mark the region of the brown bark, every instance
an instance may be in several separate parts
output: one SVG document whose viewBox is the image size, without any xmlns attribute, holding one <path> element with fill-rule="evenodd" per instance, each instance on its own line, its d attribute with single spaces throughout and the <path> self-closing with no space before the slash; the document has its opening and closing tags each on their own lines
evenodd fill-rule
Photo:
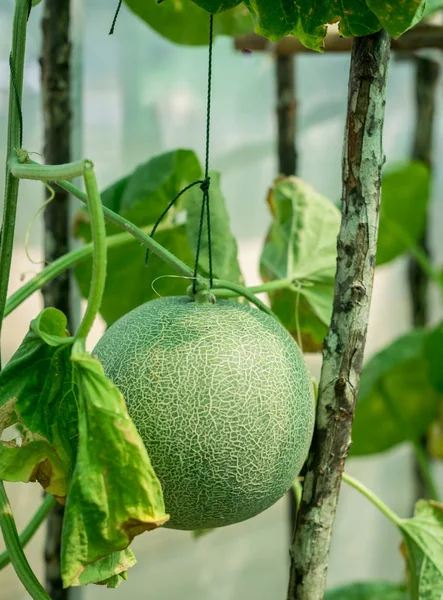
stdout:
<svg viewBox="0 0 443 600">
<path fill-rule="evenodd" d="M 278 166 L 279 174 L 287 176 L 295 175 L 297 170 L 296 127 L 295 71 L 294 57 L 290 56 L 277 56 L 275 64 L 276 66 L 276 91 L 277 105 L 276 109 L 277 117 L 278 149 Z M 291 489 L 288 493 L 290 535 L 292 540 L 298 509 L 294 493 Z"/>
<path fill-rule="evenodd" d="M 421 161 L 433 171 L 433 130 L 436 105 L 436 95 L 440 72 L 440 65 L 436 62 L 426 58 L 414 57 L 416 69 L 415 78 L 416 102 L 416 114 L 414 138 L 411 156 L 413 160 Z M 429 320 L 428 309 L 428 296 L 429 278 L 414 257 L 411 257 L 408 267 L 408 278 L 411 302 L 412 322 L 414 327 L 423 327 L 427 325 Z M 415 463 L 416 497 L 420 499 L 428 497 L 429 493 L 419 465 Z M 420 246 L 429 257 L 430 252 L 427 227 L 420 242 Z M 426 436 L 419 441 L 426 453 L 427 442 Z"/>
<path fill-rule="evenodd" d="M 373 35 L 353 39 L 343 165 L 342 221 L 337 246 L 338 252 L 333 311 L 330 328 L 324 344 L 322 372 L 320 378 L 316 425 L 305 476 L 302 501 L 299 509 L 295 535 L 291 553 L 291 565 L 288 600 L 321 600 L 324 596 L 331 538 L 343 471 L 351 441 L 351 429 L 362 369 L 374 275 L 379 214 L 382 168 L 384 161 L 382 142 L 387 76 L 391 40 L 384 30 Z"/>
<path fill-rule="evenodd" d="M 431 170 L 433 166 L 432 152 L 433 148 L 433 130 L 437 85 L 439 80 L 440 68 L 439 64 L 426 58 L 417 57 L 415 61 L 416 65 L 416 122 L 411 159 L 424 162 Z M 428 321 L 427 295 L 428 279 L 418 264 L 415 259 L 411 259 L 409 266 L 409 280 L 412 304 L 412 320 L 415 327 L 425 326 Z M 429 256 L 427 236 L 426 231 L 420 244 Z"/>
<path fill-rule="evenodd" d="M 391 41 L 392 50 L 399 52 L 409 52 L 424 48 L 434 48 L 443 49 L 443 26 L 439 25 L 420 24 L 405 33 L 396 40 Z M 248 34 L 243 36 L 239 36 L 235 41 L 235 49 L 240 50 L 265 51 L 272 50 L 275 54 L 283 56 L 288 56 L 299 53 L 309 53 L 318 54 L 305 47 L 296 37 L 290 36 L 284 38 L 277 43 L 273 43 L 266 38 L 255 34 Z M 338 33 L 334 32 L 327 35 L 325 39 L 325 46 L 326 52 L 350 52 L 352 45 L 352 38 L 341 38 Z"/>
<path fill-rule="evenodd" d="M 69 40 L 70 22 L 70 0 L 45 0 L 44 12 L 42 24 L 43 33 L 42 44 L 41 69 L 45 136 L 44 157 L 47 164 L 68 163 L 71 159 L 71 115 L 70 70 L 71 45 Z M 69 251 L 70 227 L 69 194 L 55 186 L 55 197 L 45 210 L 44 217 L 45 234 L 44 238 L 45 260 L 48 264 Z M 46 589 L 53 600 L 67 600 L 70 596 L 69 590 L 64 590 L 62 585 L 60 563 L 61 536 L 63 519 L 63 507 L 58 506 L 49 514 L 45 547 Z M 71 289 L 70 271 L 66 271 L 42 289 L 45 306 L 58 307 L 68 318 L 68 322 L 72 322 Z"/>
<path fill-rule="evenodd" d="M 296 135 L 296 111 L 294 58 L 291 56 L 276 56 L 277 101 L 278 143 L 279 169 L 280 174 L 288 176 L 296 174 L 297 168 L 297 159 L 295 135 Z"/>
</svg>

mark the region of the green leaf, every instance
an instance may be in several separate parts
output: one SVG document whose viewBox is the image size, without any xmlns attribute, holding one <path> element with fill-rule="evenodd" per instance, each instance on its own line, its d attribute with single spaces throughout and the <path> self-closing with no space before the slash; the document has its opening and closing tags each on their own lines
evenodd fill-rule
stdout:
<svg viewBox="0 0 443 600">
<path fill-rule="evenodd" d="M 414 330 L 398 339 L 370 359 L 363 370 L 353 429 L 353 443 L 350 454 L 354 456 L 371 454 L 384 451 L 400 443 L 408 440 L 415 441 L 420 438 L 437 416 L 443 397 L 433 386 L 430 380 L 430 368 L 425 352 L 426 332 L 419 330 Z"/>
<path fill-rule="evenodd" d="M 249 8 L 253 17 L 257 32 L 275 41 L 287 35 L 295 35 L 307 47 L 321 52 L 324 48 L 323 39 L 327 31 L 327 25 L 338 22 L 340 34 L 345 37 L 368 35 L 379 31 L 383 26 L 392 37 L 396 38 L 422 18 L 426 0 L 392 0 L 388 2 L 381 0 L 335 0 L 312 3 L 311 0 L 297 0 L 292 2 L 269 0 L 244 0 L 245 5 Z M 208 8 L 211 0 L 199 0 L 200 5 Z"/>
<path fill-rule="evenodd" d="M 443 1 L 441 0 L 427 0 L 427 2 L 424 13 L 423 18 L 429 17 L 437 11 L 443 8 Z"/>
<path fill-rule="evenodd" d="M 252 14 L 256 25 L 257 32 L 273 40 L 277 40 L 286 35 L 294 35 L 307 47 L 321 52 L 324 48 L 323 39 L 326 34 L 328 24 L 338 22 L 341 34 L 345 37 L 367 35 L 381 29 L 380 22 L 363 1 L 359 0 L 346 0 L 342 2 L 332 1 L 324 1 L 313 5 L 310 0 L 299 0 L 295 2 L 275 2 L 271 0 L 244 0 Z"/>
<path fill-rule="evenodd" d="M 337 208 L 328 200 L 319 194 L 310 186 L 298 178 L 292 177 L 278 180 L 269 195 L 268 202 L 273 218 L 261 258 L 261 273 L 264 281 L 287 279 L 293 282 L 290 289 L 270 293 L 271 307 L 285 326 L 293 336 L 297 337 L 297 312 L 301 332 L 306 350 L 317 349 L 321 346 L 331 318 L 336 262 L 336 246 L 340 223 L 340 214 Z"/>
<path fill-rule="evenodd" d="M 366 582 L 362 583 L 355 583 L 327 591 L 325 595 L 325 600 L 407 600 L 406 586 L 402 584 L 397 584 L 390 582 Z"/>
<path fill-rule="evenodd" d="M 185 187 L 194 181 L 202 179 L 203 175 L 198 159 L 192 151 L 179 150 L 155 157 L 139 167 L 131 174 L 109 187 L 102 195 L 103 204 L 150 233 L 153 225 L 172 199 Z M 134 308 L 158 296 L 179 295 L 185 294 L 190 282 L 182 277 L 177 277 L 176 272 L 151 252 L 147 269 L 145 265 L 145 249 L 135 240 L 121 247 L 108 249 L 107 277 L 101 313 L 109 325 Z M 197 186 L 181 197 L 177 204 L 170 212 L 157 231 L 155 239 L 188 265 L 194 264 L 202 195 L 201 189 Z M 237 283 L 242 281 L 237 255 L 237 244 L 230 230 L 228 214 L 220 188 L 219 174 L 212 174 L 210 193 L 214 275 L 219 278 L 228 279 Z M 75 272 L 81 293 L 86 298 L 88 294 L 92 273 L 92 262 L 90 258 L 77 265 Z M 89 217 L 85 211 L 80 211 L 76 221 L 76 234 L 89 243 L 90 239 Z M 205 274 L 209 270 L 205 228 L 201 251 L 201 267 Z M 115 226 L 107 224 L 107 234 L 111 235 L 119 231 Z"/>
<path fill-rule="evenodd" d="M 95 583 L 101 585 L 105 585 L 109 588 L 115 588 L 119 586 L 126 577 L 126 571 L 137 563 L 136 558 L 130 548 L 126 548 L 125 550 L 113 553 L 94 563 L 87 565 L 77 578 L 72 581 L 71 586 L 80 586 Z"/>
<path fill-rule="evenodd" d="M 404 537 L 408 563 L 411 597 L 421 600 L 441 600 L 443 593 L 443 505 L 433 501 L 420 500 L 416 505 L 414 518 L 401 521 L 400 528 Z"/>
<path fill-rule="evenodd" d="M 389 169 L 383 174 L 382 191 L 382 198 L 380 214 L 380 225 L 377 252 L 377 265 L 381 265 L 391 261 L 410 249 L 414 245 L 418 243 L 425 230 L 430 192 L 430 169 L 421 162 L 408 162 Z"/>
<path fill-rule="evenodd" d="M 240 4 L 241 4 L 242 0 L 193 0 L 195 4 L 196 4 L 214 15 L 221 12 L 234 8 Z"/>
<path fill-rule="evenodd" d="M 398 38 L 404 32 L 416 24 L 422 19 L 426 5 L 427 0 L 366 0 L 368 7 L 377 17 L 381 24 L 394 39 Z"/>
<path fill-rule="evenodd" d="M 100 560 L 114 552 L 124 550 L 136 535 L 162 525 L 169 517 L 165 513 L 161 487 L 150 462 L 146 449 L 129 416 L 122 396 L 112 382 L 105 377 L 101 363 L 86 353 L 78 354 L 73 353 L 71 357 L 74 378 L 78 392 L 79 422 L 79 436 L 76 463 L 67 500 L 63 527 L 61 560 L 63 584 L 67 587 L 79 580 L 85 567 Z"/>
<path fill-rule="evenodd" d="M 168 0 L 159 5 L 156 0 L 125 0 L 128 7 L 152 28 L 166 38 L 176 43 L 190 45 L 208 45 L 209 18 L 207 13 L 201 6 L 208 8 L 210 12 L 226 11 L 216 17 L 214 21 L 214 35 L 227 35 L 233 37 L 251 32 L 253 27 L 250 15 L 246 7 L 240 4 L 238 0 L 211 0 L 195 3 L 190 0 Z"/>
<path fill-rule="evenodd" d="M 62 568 L 65 585 L 79 585 L 95 581 L 115 588 L 135 559 L 130 551 L 123 552 L 135 535 L 160 525 L 166 521 L 161 486 L 153 470 L 145 448 L 127 412 L 124 401 L 117 389 L 104 375 L 101 364 L 87 354 L 72 354 L 73 338 L 67 337 L 65 316 L 58 310 L 51 308 L 45 310 L 31 323 L 29 331 L 16 353 L 0 374 L 0 433 L 12 425 L 19 425 L 20 436 L 12 442 L 0 441 L 0 478 L 10 481 L 37 481 L 62 503 L 66 502 L 62 546 Z"/>
<path fill-rule="evenodd" d="M 57 309 L 47 308 L 31 323 L 30 329 L 20 346 L 0 375 L 0 432 L 12 425 L 20 425 L 20 434 L 16 440 L 11 442 L 0 441 L 0 478 L 9 481 L 38 481 L 46 491 L 62 501 L 67 494 L 73 459 L 76 451 L 77 407 L 68 373 L 72 340 L 66 332 L 66 317 Z"/>
<path fill-rule="evenodd" d="M 203 173 L 197 157 L 193 151 L 180 149 L 156 156 L 139 166 L 129 175 L 117 181 L 101 193 L 103 205 L 120 214 L 139 227 L 152 226 L 178 192 L 194 181 L 202 179 Z M 91 239 L 88 212 L 83 208 L 76 219 L 75 234 L 89 242 Z M 187 196 L 183 196 L 181 200 L 168 215 L 170 222 L 184 208 Z M 117 226 L 107 223 L 107 234 L 122 232 Z"/>
</svg>

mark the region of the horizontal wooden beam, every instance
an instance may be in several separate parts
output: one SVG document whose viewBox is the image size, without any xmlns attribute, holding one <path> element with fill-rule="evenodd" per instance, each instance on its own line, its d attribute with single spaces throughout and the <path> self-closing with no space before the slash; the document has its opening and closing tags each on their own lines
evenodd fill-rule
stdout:
<svg viewBox="0 0 443 600">
<path fill-rule="evenodd" d="M 423 24 L 415 27 L 406 32 L 396 40 L 392 40 L 391 44 L 392 50 L 408 52 L 426 48 L 443 49 L 443 26 Z M 249 35 L 240 36 L 235 39 L 235 48 L 240 51 L 269 51 L 279 56 L 288 56 L 300 53 L 313 52 L 301 44 L 301 43 L 296 37 L 290 36 L 284 38 L 276 43 L 256 34 L 247 34 Z M 325 40 L 325 46 L 326 52 L 350 52 L 352 44 L 352 38 L 341 38 L 338 33 L 335 31 L 326 35 Z"/>
</svg>

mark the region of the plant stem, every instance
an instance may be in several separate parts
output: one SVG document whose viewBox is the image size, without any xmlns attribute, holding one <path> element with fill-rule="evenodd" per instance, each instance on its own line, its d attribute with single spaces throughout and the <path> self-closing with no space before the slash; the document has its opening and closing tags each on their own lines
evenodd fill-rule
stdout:
<svg viewBox="0 0 443 600">
<path fill-rule="evenodd" d="M 372 491 L 359 481 L 354 478 L 348 474 L 344 472 L 342 475 L 342 480 L 352 487 L 359 491 L 362 494 L 374 505 L 395 525 L 399 527 L 401 526 L 401 518 L 395 513 Z"/>
<path fill-rule="evenodd" d="M 88 201 L 88 205 L 91 221 L 91 230 L 93 246 L 93 258 L 91 284 L 87 307 L 85 313 L 78 329 L 75 335 L 75 340 L 74 344 L 80 344 L 84 350 L 85 343 L 101 305 L 106 279 L 106 261 L 107 257 L 105 224 L 101 200 L 93 168 L 93 164 L 89 161 L 85 161 L 84 178 Z"/>
<path fill-rule="evenodd" d="M 293 484 L 292 488 L 289 493 L 292 493 L 294 500 L 294 505 L 295 511 L 294 516 L 296 517 L 297 512 L 301 502 L 303 490 L 301 482 L 297 479 Z M 290 522 L 295 526 L 295 518 L 294 520 Z"/>
<path fill-rule="evenodd" d="M 123 217 L 106 207 L 103 208 L 105 218 L 120 227 L 124 229 L 168 264 L 186 277 L 193 277 L 194 274 L 192 269 L 186 265 L 139 228 Z M 244 296 L 262 310 L 275 318 L 274 313 L 249 290 L 239 285 L 229 282 L 221 280 L 214 280 L 213 285 L 214 289 L 228 289 L 240 296 Z M 87 203 L 86 195 L 72 184 L 66 181 L 57 181 L 57 185 L 70 192 L 82 202 Z M 203 278 L 197 277 L 201 284 L 205 282 Z M 285 280 L 285 287 L 289 286 L 289 282 Z"/>
<path fill-rule="evenodd" d="M 413 440 L 412 442 L 414 450 L 417 467 L 423 482 L 423 493 L 429 498 L 438 501 L 439 499 L 439 493 L 434 478 L 431 467 L 431 460 L 425 449 L 419 440 Z"/>
<path fill-rule="evenodd" d="M 291 563 L 288 600 L 320 600 L 324 598 L 331 539 L 342 475 L 351 440 L 351 429 L 362 369 L 374 275 L 380 201 L 381 173 L 384 160 L 382 140 L 390 43 L 389 35 L 383 30 L 372 35 L 353 38 L 343 166 L 342 218 L 337 247 L 338 251 L 333 310 L 330 328 L 324 344 L 316 423 L 304 480 L 303 498 L 298 513 L 296 530 L 291 551 Z"/>
<path fill-rule="evenodd" d="M 411 595 L 410 600 L 419 600 L 416 590 L 418 591 L 417 570 L 415 554 L 413 545 L 408 535 L 404 535 L 402 524 L 403 520 L 395 513 L 371 490 L 350 475 L 343 473 L 341 479 L 361 493 L 387 517 L 399 529 L 403 536 L 403 539 L 407 549 L 407 559 L 409 566 L 408 572 L 409 578 L 409 590 Z"/>
<path fill-rule="evenodd" d="M 93 251 L 93 244 L 89 243 L 60 257 L 46 267 L 39 273 L 21 287 L 8 298 L 5 309 L 5 317 L 12 313 L 15 309 L 34 293 L 41 289 L 51 281 L 67 270 L 91 256 Z M 108 250 L 122 246 L 127 244 L 133 242 L 135 238 L 127 232 L 106 237 L 106 245 Z M 236 297 L 243 295 L 244 290 L 235 292 L 221 288 L 214 290 L 214 295 L 224 298 L 229 297 Z M 269 291 L 267 283 L 262 286 L 256 286 L 245 289 L 252 294 Z M 285 280 L 269 282 L 273 284 L 280 284 L 279 289 L 285 289 L 289 283 Z M 152 230 L 152 224 L 140 230 L 146 234 Z M 167 230 L 169 226 L 167 224 L 160 225 L 157 231 Z"/>
<path fill-rule="evenodd" d="M 226 289 L 231 290 L 237 294 L 237 296 L 243 296 L 256 306 L 261 310 L 266 313 L 274 319 L 278 320 L 275 314 L 258 298 L 252 293 L 249 289 L 237 284 L 228 281 L 215 279 L 213 283 L 212 289 Z"/>
<path fill-rule="evenodd" d="M 262 293 L 266 293 L 280 290 L 289 289 L 293 284 L 292 280 L 288 279 L 282 279 L 267 282 L 256 286 L 252 286 L 247 288 L 250 293 L 255 294 Z M 232 298 L 241 296 L 243 293 L 240 294 L 236 291 L 229 289 L 214 289 L 214 295 L 218 297 L 225 298 Z"/>
<path fill-rule="evenodd" d="M 431 468 L 430 459 L 415 433 L 403 416 L 401 412 L 397 407 L 386 385 L 380 382 L 377 387 L 381 396 L 391 415 L 404 432 L 414 448 L 416 461 L 416 466 L 420 474 L 424 489 L 424 495 L 434 500 L 438 500 L 438 490 L 434 480 Z"/>
<path fill-rule="evenodd" d="M 43 501 L 32 518 L 25 527 L 19 537 L 20 546 L 24 549 L 29 542 L 33 537 L 37 531 L 52 509 L 57 503 L 51 495 L 46 495 Z M 10 557 L 7 550 L 0 555 L 0 571 L 10 563 Z"/>
<path fill-rule="evenodd" d="M 21 163 L 17 158 L 13 158 L 11 162 L 11 171 L 14 176 L 20 179 L 36 180 L 41 181 L 55 181 L 69 179 L 73 179 L 82 176 L 84 171 L 86 161 L 82 160 L 70 163 L 58 165 L 41 165 L 33 161 L 26 163 Z"/>
<path fill-rule="evenodd" d="M 410 244 L 409 251 L 413 257 L 416 263 L 425 275 L 427 279 L 429 279 L 436 283 L 442 292 L 443 290 L 443 279 L 441 275 L 431 262 L 429 255 L 423 248 L 422 245 Z"/>
<path fill-rule="evenodd" d="M 106 207 L 102 206 L 100 201 L 100 208 L 105 218 L 123 229 L 129 233 L 136 239 L 184 276 L 193 278 L 194 273 L 192 269 L 186 265 L 142 230 L 126 219 Z M 227 289 L 232 291 L 236 296 L 244 296 L 262 310 L 274 318 L 276 318 L 273 312 L 247 288 L 224 280 L 215 280 L 213 285 L 214 289 Z M 91 212 L 88 202 L 88 195 L 84 193 L 68 181 L 60 180 L 56 180 L 57 185 L 64 189 L 87 205 Z M 270 287 L 267 289 L 279 289 L 282 287 L 288 287 L 291 283 L 288 279 L 283 282 L 270 282 Z M 21 169 L 17 171 L 18 176 L 22 178 L 26 178 L 26 169 L 29 164 L 23 164 Z M 198 279 L 201 283 L 205 282 L 204 278 L 198 277 Z M 38 164 L 33 161 L 29 163 L 33 167 Z M 44 167 L 48 171 L 54 167 Z M 86 167 L 85 169 L 85 182 L 86 180 Z M 91 220 L 93 223 L 92 212 L 91 214 Z M 87 160 L 84 164 L 90 164 Z M 106 250 L 105 243 L 103 248 Z"/>
<path fill-rule="evenodd" d="M 54 261 L 10 296 L 7 301 L 5 309 L 5 317 L 11 313 L 22 303 L 34 293 L 45 286 L 51 281 L 79 262 L 90 257 L 93 251 L 93 244 L 91 242 L 64 255 Z M 134 238 L 126 232 L 113 235 L 106 238 L 107 249 L 115 248 L 134 242 Z M 149 226 L 142 231 L 150 231 L 153 226 Z"/>
<path fill-rule="evenodd" d="M 0 525 L 3 535 L 6 547 L 12 563 L 18 577 L 33 600 L 51 600 L 38 580 L 35 576 L 24 554 L 21 546 L 14 519 L 11 507 L 2 481 L 0 481 Z"/>
<path fill-rule="evenodd" d="M 148 248 L 165 262 L 186 277 L 193 277 L 193 269 L 190 268 L 139 228 L 123 217 L 103 205 L 103 212 L 106 219 L 120 227 L 132 235 L 136 239 L 140 241 L 144 246 Z M 85 194 L 74 185 L 67 181 L 57 181 L 57 185 L 66 190 L 82 202 L 87 204 L 87 198 Z M 204 282 L 203 278 L 200 278 L 200 282 Z"/>
<path fill-rule="evenodd" d="M 21 121 L 20 108 L 22 97 L 27 25 L 29 5 L 29 0 L 16 0 L 13 27 L 9 97 L 8 138 L 7 143 L 5 191 L 2 232 L 0 250 L 0 337 L 1 339 L 2 324 L 7 294 L 12 257 L 19 186 L 19 180 L 11 175 L 9 165 L 11 159 L 21 144 Z M 0 368 L 1 366 L 1 353 L 0 355 Z"/>
<path fill-rule="evenodd" d="M 389 227 L 393 235 L 397 237 L 405 243 L 408 247 L 409 252 L 414 259 L 416 267 L 420 269 L 423 276 L 428 280 L 433 280 L 443 292 L 443 279 L 439 272 L 433 265 L 428 253 L 424 248 L 422 244 L 415 244 L 407 233 L 395 222 L 391 220 L 389 223 Z M 414 325 L 423 327 L 426 323 L 425 314 L 425 307 L 423 304 L 424 300 L 421 297 L 420 312 L 420 318 L 414 320 Z M 418 305 L 417 303 L 416 310 L 418 310 Z M 416 298 L 416 301 L 418 304 L 418 298 Z M 423 290 L 419 293 L 423 294 Z"/>
</svg>

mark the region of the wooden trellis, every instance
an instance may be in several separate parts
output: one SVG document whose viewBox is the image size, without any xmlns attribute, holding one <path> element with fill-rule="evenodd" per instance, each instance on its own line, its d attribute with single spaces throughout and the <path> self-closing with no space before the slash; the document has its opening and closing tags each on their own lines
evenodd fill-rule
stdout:
<svg viewBox="0 0 443 600">
<path fill-rule="evenodd" d="M 398 52 L 410 52 L 422 49 L 443 49 L 443 25 L 422 24 L 415 27 L 405 33 L 400 38 L 391 41 L 391 49 Z M 249 35 L 240 36 L 235 39 L 235 49 L 242 51 L 270 51 L 278 56 L 287 56 L 310 53 L 316 55 L 323 55 L 312 51 L 304 46 L 298 39 L 292 36 L 286 37 L 275 44 L 266 38 L 255 34 L 247 34 Z M 325 45 L 326 53 L 335 52 L 350 52 L 353 38 L 342 38 L 337 31 L 332 31 L 325 36 Z"/>
</svg>

